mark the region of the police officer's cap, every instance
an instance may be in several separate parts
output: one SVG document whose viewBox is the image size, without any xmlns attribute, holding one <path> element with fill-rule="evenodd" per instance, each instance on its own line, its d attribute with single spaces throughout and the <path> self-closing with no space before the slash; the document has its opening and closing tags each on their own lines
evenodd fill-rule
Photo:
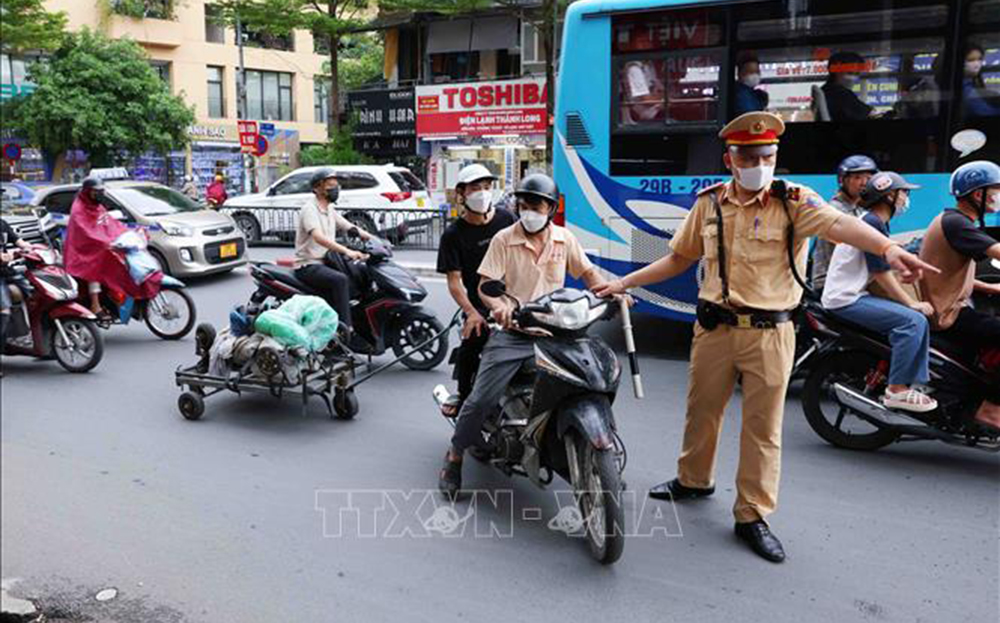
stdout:
<svg viewBox="0 0 1000 623">
<path fill-rule="evenodd" d="M 777 115 L 766 112 L 749 112 L 741 115 L 732 120 L 720 131 L 718 136 L 725 141 L 728 147 L 738 147 L 742 151 L 757 154 L 769 154 L 774 152 L 785 127 L 783 120 Z"/>
</svg>

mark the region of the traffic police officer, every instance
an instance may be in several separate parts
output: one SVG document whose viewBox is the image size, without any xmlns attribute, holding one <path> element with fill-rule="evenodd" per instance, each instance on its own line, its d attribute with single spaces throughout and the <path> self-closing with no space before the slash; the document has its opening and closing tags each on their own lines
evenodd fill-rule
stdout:
<svg viewBox="0 0 1000 623">
<path fill-rule="evenodd" d="M 672 252 L 651 265 L 594 290 L 602 297 L 673 278 L 704 257 L 705 276 L 701 288 L 690 361 L 686 421 L 677 477 L 650 490 L 650 496 L 656 499 L 689 500 L 714 493 L 714 468 L 723 415 L 738 376 L 742 376 L 743 403 L 735 514 L 737 536 L 768 561 L 781 562 L 785 556 L 781 543 L 770 531 L 764 519 L 776 509 L 780 466 L 781 427 L 785 394 L 793 361 L 795 337 L 790 315 L 801 299 L 800 279 L 807 253 L 807 238 L 814 236 L 845 243 L 884 257 L 906 282 L 919 278 L 923 269 L 935 270 L 858 219 L 848 217 L 825 203 L 811 188 L 773 180 L 779 140 L 785 125 L 778 116 L 764 112 L 750 112 L 733 119 L 718 135 L 728 144 L 723 159 L 734 179 L 702 191 L 671 243 Z"/>
</svg>

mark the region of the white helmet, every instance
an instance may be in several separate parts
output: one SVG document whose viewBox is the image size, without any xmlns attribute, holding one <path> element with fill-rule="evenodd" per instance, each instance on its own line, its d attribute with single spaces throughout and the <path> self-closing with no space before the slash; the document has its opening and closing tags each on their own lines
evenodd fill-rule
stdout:
<svg viewBox="0 0 1000 623">
<path fill-rule="evenodd" d="M 456 184 L 456 188 L 467 184 L 486 179 L 493 181 L 499 179 L 494 175 L 483 165 L 477 163 L 473 163 L 461 169 L 458 175 L 458 180 Z"/>
</svg>

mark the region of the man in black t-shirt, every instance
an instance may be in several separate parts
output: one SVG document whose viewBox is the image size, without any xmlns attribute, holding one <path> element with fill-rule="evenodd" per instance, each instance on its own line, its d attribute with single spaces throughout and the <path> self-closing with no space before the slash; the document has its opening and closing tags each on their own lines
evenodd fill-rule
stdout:
<svg viewBox="0 0 1000 623">
<path fill-rule="evenodd" d="M 464 313 L 465 319 L 462 330 L 462 342 L 458 349 L 455 371 L 458 387 L 457 397 L 443 406 L 444 416 L 454 417 L 471 390 L 478 367 L 481 354 L 489 333 L 487 325 L 488 310 L 480 298 L 478 288 L 480 281 L 478 269 L 495 234 L 516 222 L 515 217 L 508 210 L 493 207 L 493 183 L 497 178 L 482 164 L 473 164 L 461 169 L 456 187 L 457 200 L 461 209 L 461 216 L 444 231 L 440 243 L 436 270 L 446 275 L 450 294 Z"/>
</svg>

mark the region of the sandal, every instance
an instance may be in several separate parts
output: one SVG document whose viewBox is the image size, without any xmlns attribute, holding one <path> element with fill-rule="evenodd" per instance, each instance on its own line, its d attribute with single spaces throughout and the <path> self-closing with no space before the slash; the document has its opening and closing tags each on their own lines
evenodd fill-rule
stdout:
<svg viewBox="0 0 1000 623">
<path fill-rule="evenodd" d="M 456 393 L 447 398 L 441 405 L 441 412 L 444 417 L 451 419 L 455 418 L 458 416 L 462 402 L 460 398 Z"/>
<path fill-rule="evenodd" d="M 882 398 L 882 404 L 888 408 L 920 413 L 925 413 L 935 410 L 938 406 L 937 401 L 923 393 L 911 388 L 903 392 L 893 393 L 887 389 Z"/>
<path fill-rule="evenodd" d="M 452 500 L 456 499 L 461 488 L 461 483 L 462 461 L 458 461 L 452 460 L 452 453 L 449 449 L 444 458 L 444 462 L 439 475 L 439 489 L 446 497 Z"/>
</svg>

